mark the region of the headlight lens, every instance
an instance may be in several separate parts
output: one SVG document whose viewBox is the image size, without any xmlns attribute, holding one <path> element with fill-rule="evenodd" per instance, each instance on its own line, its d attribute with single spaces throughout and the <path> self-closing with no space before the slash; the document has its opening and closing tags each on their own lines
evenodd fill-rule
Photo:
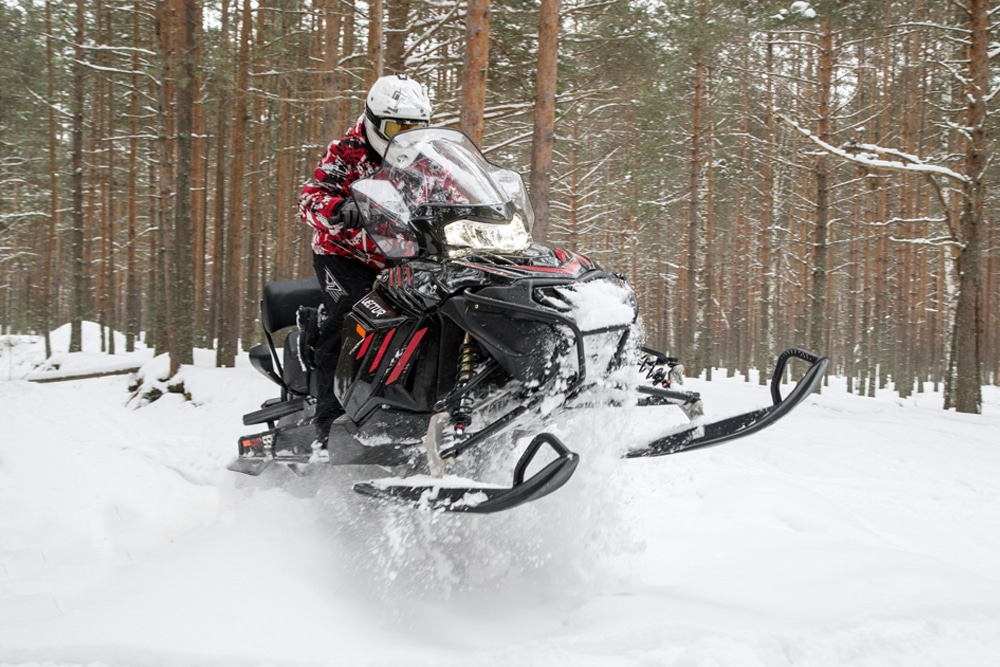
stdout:
<svg viewBox="0 0 1000 667">
<path fill-rule="evenodd" d="M 531 238 L 520 216 L 515 214 L 509 223 L 501 224 L 479 222 L 468 220 L 460 220 L 448 224 L 444 227 L 445 241 L 450 250 L 463 250 L 470 249 L 506 252 L 520 251 L 531 244 Z"/>
</svg>

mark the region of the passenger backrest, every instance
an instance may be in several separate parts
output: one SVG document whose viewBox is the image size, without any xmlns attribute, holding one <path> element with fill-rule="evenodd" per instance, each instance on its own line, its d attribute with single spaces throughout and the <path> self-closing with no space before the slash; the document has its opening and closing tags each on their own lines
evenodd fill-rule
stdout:
<svg viewBox="0 0 1000 667">
<path fill-rule="evenodd" d="M 268 334 L 273 334 L 282 329 L 296 324 L 296 314 L 300 306 L 319 307 L 322 293 L 316 276 L 302 279 L 272 282 L 264 287 L 261 303 L 261 312 L 262 326 Z"/>
</svg>

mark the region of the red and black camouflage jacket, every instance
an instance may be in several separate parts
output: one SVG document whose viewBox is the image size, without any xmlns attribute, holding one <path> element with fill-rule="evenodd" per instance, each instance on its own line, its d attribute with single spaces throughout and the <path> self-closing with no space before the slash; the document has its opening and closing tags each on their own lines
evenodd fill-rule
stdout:
<svg viewBox="0 0 1000 667">
<path fill-rule="evenodd" d="M 298 209 L 303 220 L 313 228 L 312 248 L 314 253 L 320 255 L 339 255 L 353 258 L 372 268 L 381 269 L 387 264 L 385 258 L 367 235 L 362 230 L 344 230 L 339 223 L 332 222 L 336 208 L 351 195 L 350 186 L 353 182 L 371 175 L 381 167 L 381 159 L 370 146 L 364 135 L 363 116 L 341 139 L 331 142 L 314 172 L 314 179 L 305 185 L 299 200 Z"/>
</svg>

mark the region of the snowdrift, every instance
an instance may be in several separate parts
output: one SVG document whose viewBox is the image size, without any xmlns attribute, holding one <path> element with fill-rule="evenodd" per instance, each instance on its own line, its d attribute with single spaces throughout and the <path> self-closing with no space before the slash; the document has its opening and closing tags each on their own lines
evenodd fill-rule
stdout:
<svg viewBox="0 0 1000 667">
<path fill-rule="evenodd" d="M 166 392 L 156 401 L 137 400 L 135 388 L 163 377 L 150 351 L 135 352 L 139 373 L 47 384 L 26 381 L 27 374 L 42 372 L 38 338 L 4 337 L 0 346 L 0 666 L 14 665 L 585 665 L 987 665 L 1000 656 L 1000 447 L 1000 390 L 987 386 L 983 416 L 942 412 L 940 395 L 925 393 L 904 401 L 887 392 L 872 400 L 848 395 L 838 380 L 770 430 L 717 448 L 639 463 L 617 458 L 607 445 L 673 429 L 668 410 L 597 409 L 559 426 L 579 441 L 585 465 L 560 493 L 499 516 L 444 515 L 380 507 L 349 491 L 353 468 L 297 477 L 281 469 L 252 480 L 224 470 L 242 430 L 240 416 L 271 394 L 269 383 L 248 366 L 212 369 L 212 352 L 198 351 L 195 365 L 182 370 L 185 394 Z M 688 385 L 713 399 L 706 411 L 720 417 L 756 406 L 760 388 L 740 378 Z M 88 352 L 74 356 L 60 352 L 59 367 L 111 367 L 122 359 Z M 86 350 L 98 349 L 89 326 Z"/>
</svg>

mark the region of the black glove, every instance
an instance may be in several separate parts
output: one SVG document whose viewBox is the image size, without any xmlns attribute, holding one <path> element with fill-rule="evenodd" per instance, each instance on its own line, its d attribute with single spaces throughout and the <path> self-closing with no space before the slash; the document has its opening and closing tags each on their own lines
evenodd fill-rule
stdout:
<svg viewBox="0 0 1000 667">
<path fill-rule="evenodd" d="M 352 199 L 348 199 L 340 206 L 335 217 L 335 222 L 341 224 L 343 229 L 355 230 L 360 228 L 361 224 L 361 216 L 356 202 Z"/>
</svg>

